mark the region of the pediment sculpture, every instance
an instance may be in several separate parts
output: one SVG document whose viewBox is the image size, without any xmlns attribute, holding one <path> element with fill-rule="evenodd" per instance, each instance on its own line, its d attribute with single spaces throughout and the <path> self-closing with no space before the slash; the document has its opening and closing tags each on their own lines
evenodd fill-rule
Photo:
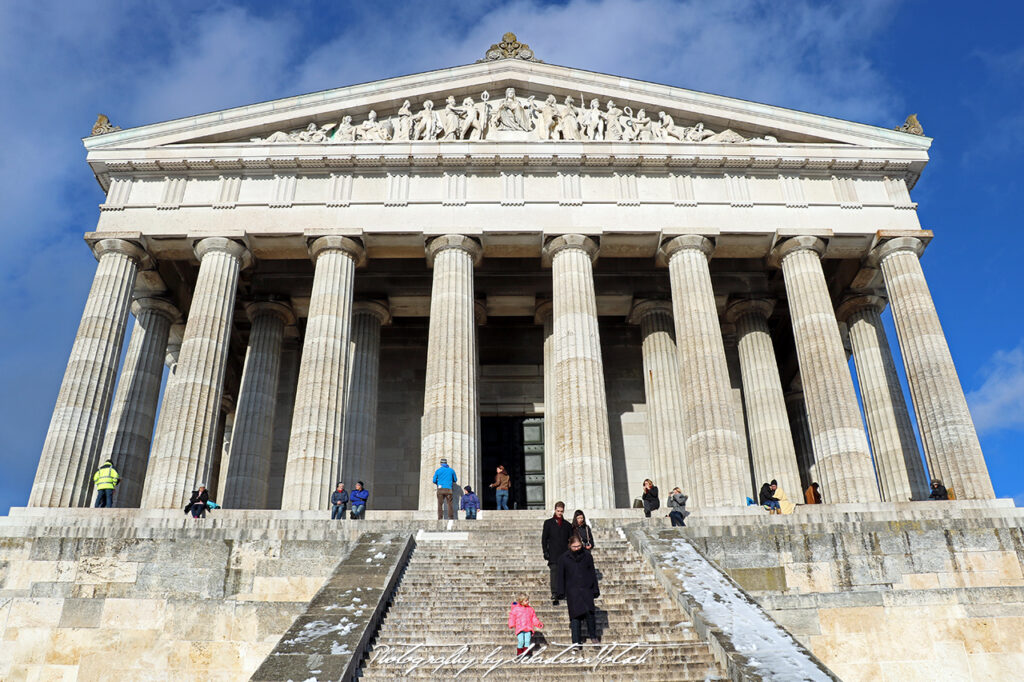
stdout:
<svg viewBox="0 0 1024 682">
<path fill-rule="evenodd" d="M 511 86 L 499 102 L 492 102 L 487 91 L 482 92 L 478 101 L 466 96 L 460 105 L 454 96 L 447 96 L 443 109 L 437 110 L 432 100 L 424 100 L 419 111 L 414 112 L 410 101 L 406 100 L 395 115 L 382 119 L 372 109 L 361 123 L 354 123 L 351 115 L 345 115 L 338 121 L 325 124 L 310 123 L 303 129 L 274 132 L 264 138 L 250 138 L 253 143 L 323 143 L 491 140 L 495 139 L 516 140 L 618 141 L 633 142 L 778 143 L 774 136 L 748 138 L 730 129 L 715 132 L 700 122 L 693 125 L 679 125 L 668 112 L 659 111 L 654 118 L 642 108 L 635 112 L 628 106 L 620 107 L 609 99 L 603 109 L 596 97 L 586 107 L 581 94 L 579 103 L 570 95 L 559 102 L 552 93 L 539 103 L 534 95 L 522 99 Z"/>
</svg>

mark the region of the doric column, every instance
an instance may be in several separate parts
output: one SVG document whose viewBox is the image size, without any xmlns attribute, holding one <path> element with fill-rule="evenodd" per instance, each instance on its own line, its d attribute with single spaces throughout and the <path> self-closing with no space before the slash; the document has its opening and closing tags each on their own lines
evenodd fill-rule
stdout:
<svg viewBox="0 0 1024 682">
<path fill-rule="evenodd" d="M 244 245 L 230 239 L 214 237 L 200 240 L 194 248 L 200 265 L 174 379 L 166 389 L 143 492 L 142 506 L 148 508 L 180 507 L 197 484 L 209 482 L 211 468 L 221 444 L 217 437 L 224 375 L 227 361 L 236 294 L 240 270 L 250 263 L 251 255 Z"/>
<path fill-rule="evenodd" d="M 343 469 L 349 490 L 353 489 L 355 481 L 362 480 L 367 489 L 373 490 L 376 442 L 381 326 L 390 323 L 390 312 L 387 302 L 369 301 L 355 301 L 353 309 L 353 314 L 349 361 L 350 365 L 348 395 L 346 403 L 344 430 L 344 460 Z"/>
<path fill-rule="evenodd" d="M 125 357 L 113 403 L 100 457 L 100 462 L 111 459 L 121 478 L 113 499 L 117 507 L 136 507 L 140 505 L 159 398 L 170 326 L 181 315 L 173 304 L 163 298 L 143 297 L 136 300 L 132 307 L 135 322 Z"/>
<path fill-rule="evenodd" d="M 899 237 L 882 242 L 871 255 L 882 271 L 895 324 L 926 458 L 933 477 L 941 479 L 946 486 L 952 486 L 958 499 L 994 499 L 994 491 L 971 415 L 919 260 L 925 244 L 917 238 Z"/>
<path fill-rule="evenodd" d="M 689 495 L 693 480 L 686 448 L 686 430 L 683 420 L 683 398 L 671 303 L 660 300 L 641 300 L 634 303 L 630 316 L 630 322 L 641 326 L 643 365 L 650 453 L 654 480 L 666 493 L 678 485 Z"/>
<path fill-rule="evenodd" d="M 246 311 L 251 323 L 251 328 L 227 457 L 225 486 L 220 491 L 221 503 L 225 508 L 244 509 L 266 509 L 273 428 L 283 339 L 286 325 L 295 323 L 294 317 L 289 304 L 273 301 L 259 301 L 246 304 Z"/>
<path fill-rule="evenodd" d="M 785 394 L 786 407 L 795 449 L 802 490 L 805 491 L 810 484 L 817 481 L 817 474 L 813 449 L 813 444 L 802 390 L 792 390 Z"/>
<path fill-rule="evenodd" d="M 281 509 L 328 509 L 330 495 L 341 475 L 344 434 L 345 397 L 347 389 L 347 365 L 351 328 L 354 274 L 356 268 L 365 262 L 365 251 L 359 242 L 340 236 L 326 236 L 315 240 L 309 248 L 315 271 L 296 393 Z"/>
<path fill-rule="evenodd" d="M 554 387 L 555 383 L 553 353 L 553 305 L 551 301 L 544 301 L 536 305 L 535 314 L 535 323 L 542 326 L 543 330 L 544 438 L 545 507 L 550 508 L 560 497 L 562 491 L 557 478 L 558 464 L 556 453 Z"/>
<path fill-rule="evenodd" d="M 474 293 L 474 267 L 483 254 L 478 240 L 462 235 L 445 235 L 431 239 L 426 248 L 428 261 L 433 268 L 423 415 L 421 423 L 421 453 L 419 510 L 436 509 L 436 487 L 431 482 L 431 474 L 438 467 L 441 458 L 446 458 L 463 485 L 477 480 L 480 472 L 479 418 L 477 384 L 476 315 Z"/>
<path fill-rule="evenodd" d="M 555 419 L 555 453 L 558 471 L 557 478 L 567 505 L 587 509 L 614 508 L 614 484 L 606 397 L 592 265 L 598 251 L 597 243 L 584 235 L 568 234 L 550 240 L 545 247 L 545 258 L 551 261 L 553 290 L 553 356 Z"/>
<path fill-rule="evenodd" d="M 801 484 L 794 445 L 768 320 L 774 306 L 773 301 L 762 299 L 737 300 L 726 311 L 727 319 L 735 325 L 745 408 L 755 482 L 755 488 L 773 479 L 778 480 L 780 487 L 795 500 L 800 498 Z"/>
<path fill-rule="evenodd" d="M 29 501 L 30 506 L 61 507 L 88 506 L 92 475 L 99 463 L 99 455 L 111 400 L 137 272 L 142 262 L 149 259 L 144 251 L 134 244 L 120 239 L 104 239 L 95 244 L 93 249 L 98 265 L 61 385 L 43 448 Z"/>
<path fill-rule="evenodd" d="M 880 314 L 886 305 L 883 298 L 871 295 L 855 295 L 844 300 L 837 310 L 837 317 L 847 324 L 854 357 L 863 408 L 883 501 L 901 501 L 927 499 L 929 487 L 907 407 Z"/>
<path fill-rule="evenodd" d="M 708 262 L 714 247 L 711 241 L 699 235 L 686 235 L 667 240 L 661 245 L 661 256 L 668 261 L 683 397 L 683 412 L 686 431 L 686 451 L 691 463 L 693 479 L 689 484 L 696 506 L 728 506 L 742 504 L 749 484 L 742 476 L 747 471 L 744 439 L 736 422 L 725 351 Z"/>
<path fill-rule="evenodd" d="M 821 239 L 801 235 L 782 242 L 772 252 L 773 261 L 781 264 L 789 305 L 795 342 L 816 460 L 816 472 L 824 502 L 834 503 L 879 501 L 880 497 L 846 355 L 820 260 L 825 247 Z"/>
</svg>

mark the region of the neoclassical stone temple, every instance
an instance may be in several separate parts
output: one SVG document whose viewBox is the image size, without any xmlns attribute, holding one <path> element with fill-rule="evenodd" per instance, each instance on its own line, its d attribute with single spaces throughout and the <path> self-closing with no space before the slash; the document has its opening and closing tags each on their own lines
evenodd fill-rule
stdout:
<svg viewBox="0 0 1024 682">
<path fill-rule="evenodd" d="M 114 498 L 118 507 L 178 507 L 201 482 L 225 508 L 325 509 L 335 481 L 365 481 L 376 509 L 429 509 L 436 505 L 429 474 L 445 456 L 464 483 L 485 487 L 499 462 L 511 470 L 518 507 L 540 508 L 558 499 L 585 510 L 631 506 L 648 477 L 665 493 L 677 484 L 701 507 L 737 506 L 773 477 L 794 500 L 814 480 L 828 503 L 922 500 L 930 472 L 963 499 L 994 498 L 983 455 L 919 259 L 933 235 L 921 227 L 909 192 L 925 168 L 930 142 L 913 120 L 894 130 L 539 62 L 523 47 L 493 50 L 479 63 L 325 91 L 123 130 L 102 120 L 85 143 L 88 162 L 107 196 L 86 239 L 99 263 L 43 447 L 29 505 L 68 508 L 91 504 L 91 472 L 109 457 L 125 479 Z M 919 451 L 893 351 L 897 342 L 924 449 Z M 898 338 L 887 338 L 880 314 L 890 306 Z"/>
</svg>

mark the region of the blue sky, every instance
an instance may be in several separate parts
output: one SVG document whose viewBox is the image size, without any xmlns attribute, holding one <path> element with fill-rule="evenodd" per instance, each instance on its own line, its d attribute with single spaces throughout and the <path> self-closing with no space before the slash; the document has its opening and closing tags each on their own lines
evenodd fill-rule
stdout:
<svg viewBox="0 0 1024 682">
<path fill-rule="evenodd" d="M 1008 2 L 976 7 L 950 2 L 819 2 L 571 0 L 560 2 L 279 3 L 75 1 L 0 3 L 0 107 L 6 131 L 0 162 L 0 232 L 0 300 L 5 301 L 5 323 L 0 329 L 0 432 L 5 475 L 0 476 L 0 511 L 26 502 L 49 418 L 95 266 L 80 236 L 95 226 L 102 194 L 85 161 L 81 141 L 100 111 L 122 128 L 344 85 L 472 62 L 505 31 L 513 30 L 545 61 L 764 102 L 889 127 L 916 111 L 928 135 L 934 137 L 931 162 L 913 193 L 922 225 L 937 234 L 922 262 L 976 421 L 997 494 L 1024 503 L 1024 471 L 1020 456 L 1024 430 L 1024 310 L 1019 279 L 1022 175 L 1017 161 L 1024 152 L 1024 5 Z"/>
</svg>

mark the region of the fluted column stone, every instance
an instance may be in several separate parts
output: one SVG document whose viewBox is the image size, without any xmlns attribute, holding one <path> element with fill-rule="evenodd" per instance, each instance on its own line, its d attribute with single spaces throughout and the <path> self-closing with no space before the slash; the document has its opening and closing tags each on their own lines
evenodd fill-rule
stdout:
<svg viewBox="0 0 1024 682">
<path fill-rule="evenodd" d="M 588 509 L 614 508 L 614 483 L 606 396 L 593 275 L 593 263 L 599 247 L 591 238 L 577 234 L 566 234 L 550 240 L 545 247 L 545 258 L 551 261 L 553 290 L 553 356 L 555 419 L 555 450 L 558 483 L 567 506 Z"/>
<path fill-rule="evenodd" d="M 344 462 L 343 469 L 349 490 L 353 489 L 355 481 L 362 480 L 366 489 L 373 490 L 375 462 L 381 326 L 390 323 L 390 311 L 386 302 L 372 301 L 356 301 L 354 305 L 349 358 L 350 367 L 348 396 L 346 403 L 344 434 Z"/>
<path fill-rule="evenodd" d="M 844 300 L 837 311 L 838 318 L 846 323 L 852 348 L 866 423 L 883 501 L 927 500 L 929 486 L 908 410 L 881 318 L 881 312 L 885 306 L 885 299 L 872 295 L 855 295 Z"/>
<path fill-rule="evenodd" d="M 247 247 L 231 239 L 213 237 L 203 239 L 194 246 L 200 265 L 174 378 L 165 391 L 157 432 L 151 453 L 141 505 L 147 508 L 174 508 L 183 505 L 189 494 L 198 484 L 208 482 L 221 445 L 217 438 L 218 425 L 239 274 L 252 261 Z"/>
<path fill-rule="evenodd" d="M 785 394 L 786 407 L 795 449 L 802 490 L 806 491 L 807 487 L 812 483 L 817 482 L 817 473 L 812 441 L 804 397 L 802 390 L 793 390 Z"/>
<path fill-rule="evenodd" d="M 289 305 L 275 301 L 257 301 L 246 304 L 246 311 L 251 323 L 251 327 L 230 442 L 227 452 L 225 485 L 220 491 L 222 507 L 238 509 L 266 509 L 273 430 L 281 357 L 281 351 L 286 325 L 294 324 L 295 318 Z"/>
<path fill-rule="evenodd" d="M 816 237 L 801 236 L 788 239 L 777 246 L 772 255 L 773 261 L 781 265 L 784 278 L 798 359 L 816 460 L 815 467 L 824 502 L 835 503 L 880 501 L 880 497 L 845 351 L 821 264 L 824 243 Z"/>
<path fill-rule="evenodd" d="M 548 509 L 559 499 L 562 491 L 557 478 L 558 466 L 556 453 L 554 387 L 555 382 L 553 358 L 553 302 L 544 300 L 535 307 L 535 323 L 542 326 L 543 334 L 544 447 L 545 505 Z"/>
<path fill-rule="evenodd" d="M 734 302 L 727 310 L 727 319 L 735 325 L 743 390 L 744 402 L 755 483 L 755 488 L 773 479 L 778 481 L 780 488 L 795 499 L 799 499 L 801 485 L 793 438 L 791 431 L 774 348 L 767 320 L 774 307 L 773 301 L 762 299 L 745 299 Z"/>
<path fill-rule="evenodd" d="M 749 484 L 745 478 L 747 454 L 741 425 L 737 424 L 725 351 L 708 262 L 714 247 L 711 241 L 701 235 L 683 235 L 662 243 L 661 254 L 668 262 L 682 387 L 684 424 L 686 429 L 686 451 L 691 463 L 693 479 L 690 483 L 694 505 L 712 507 L 738 505 L 743 502 Z"/>
<path fill-rule="evenodd" d="M 315 240 L 309 247 L 315 270 L 298 380 L 282 499 L 282 509 L 325 510 L 329 507 L 329 495 L 342 475 L 344 436 L 345 396 L 347 389 L 348 356 L 351 331 L 354 274 L 356 268 L 365 262 L 365 251 L 359 242 L 340 236 L 326 236 Z"/>
<path fill-rule="evenodd" d="M 957 499 L 992 499 L 995 494 L 967 402 L 919 260 L 925 244 L 915 237 L 897 237 L 882 242 L 871 256 L 882 272 L 892 312 L 927 462 L 932 475 L 952 487 Z"/>
<path fill-rule="evenodd" d="M 634 303 L 629 320 L 641 327 L 643 365 L 650 454 L 654 480 L 666 493 L 677 485 L 689 494 L 693 480 L 686 448 L 686 429 L 683 420 L 683 397 L 671 302 L 659 300 L 642 300 Z"/>
<path fill-rule="evenodd" d="M 111 401 L 137 273 L 140 265 L 149 258 L 136 244 L 120 239 L 102 239 L 92 247 L 98 264 L 51 418 L 29 500 L 29 506 L 60 507 L 89 506 L 92 474 L 99 464 L 99 456 Z"/>
<path fill-rule="evenodd" d="M 478 366 L 476 338 L 476 308 L 474 294 L 474 267 L 483 254 L 478 241 L 470 237 L 452 234 L 433 238 L 427 245 L 427 258 L 433 269 L 424 398 L 424 412 L 421 423 L 421 452 L 419 510 L 436 509 L 436 486 L 430 481 L 442 458 L 446 458 L 462 485 L 477 483 L 480 475 L 479 413 L 477 380 Z"/>
<path fill-rule="evenodd" d="M 159 399 L 169 333 L 172 323 L 180 317 L 180 313 L 170 301 L 154 297 L 137 298 L 132 307 L 135 322 L 123 364 L 99 461 L 111 460 L 120 476 L 120 482 L 115 492 L 114 503 L 116 507 L 136 507 L 140 505 Z"/>
</svg>

